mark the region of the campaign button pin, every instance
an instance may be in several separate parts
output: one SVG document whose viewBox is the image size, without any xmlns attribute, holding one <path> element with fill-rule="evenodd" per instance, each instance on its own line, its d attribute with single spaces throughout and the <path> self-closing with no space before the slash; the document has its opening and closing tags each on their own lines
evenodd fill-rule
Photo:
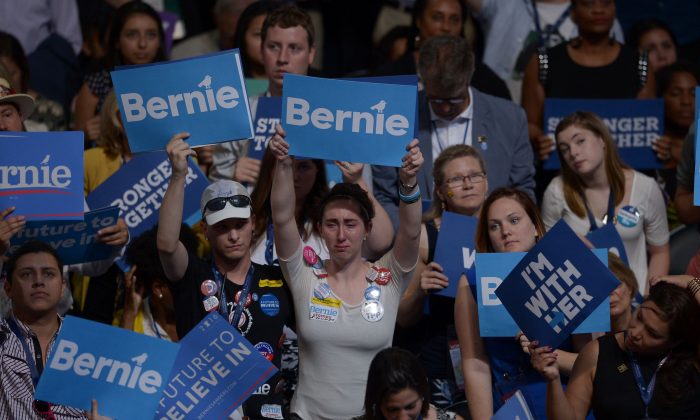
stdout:
<svg viewBox="0 0 700 420">
<path fill-rule="evenodd" d="M 313 272 L 315 276 L 316 275 L 317 278 L 324 278 L 328 277 L 328 275 L 324 268 L 313 268 Z"/>
<path fill-rule="evenodd" d="M 203 302 L 204 308 L 206 312 L 211 312 L 217 309 L 219 305 L 219 301 L 217 297 L 215 296 L 210 296 L 203 300 Z"/>
<path fill-rule="evenodd" d="M 381 320 L 383 316 L 384 312 L 383 306 L 380 302 L 376 301 L 365 301 L 361 310 L 363 318 L 370 322 L 377 322 Z"/>
<path fill-rule="evenodd" d="M 269 316 L 273 317 L 279 314 L 280 308 L 280 301 L 275 295 L 271 294 L 264 294 L 259 301 L 260 308 L 263 313 Z"/>
<path fill-rule="evenodd" d="M 640 217 L 640 212 L 635 206 L 627 205 L 622 208 L 618 213 L 617 218 L 618 222 L 622 225 L 630 228 L 635 226 L 639 223 Z"/>
<path fill-rule="evenodd" d="M 303 257 L 307 264 L 311 266 L 314 266 L 319 261 L 319 257 L 318 256 L 313 248 L 309 246 L 305 246 L 303 250 Z"/>
<path fill-rule="evenodd" d="M 272 361 L 274 358 L 274 353 L 273 349 L 271 345 L 265 342 L 260 342 L 256 344 L 255 343 L 254 347 L 259 353 L 269 361 Z"/>
<path fill-rule="evenodd" d="M 251 293 L 247 294 L 246 299 L 244 305 L 246 308 L 251 304 L 252 300 Z M 234 299 L 235 303 L 238 304 L 240 299 L 240 296 L 242 292 L 242 290 L 236 293 Z"/>
<path fill-rule="evenodd" d="M 317 298 L 322 300 L 328 298 L 331 294 L 331 290 L 329 285 L 325 282 L 320 282 L 314 289 L 314 296 Z"/>
<path fill-rule="evenodd" d="M 367 273 L 366 276 L 367 281 L 370 283 L 374 282 L 378 278 L 379 274 L 378 270 L 373 266 L 369 268 Z"/>
<path fill-rule="evenodd" d="M 379 268 L 378 271 L 378 276 L 376 280 L 375 281 L 378 285 L 382 285 L 382 286 L 387 284 L 391 281 L 392 277 L 391 272 L 386 268 Z"/>
<path fill-rule="evenodd" d="M 218 287 L 215 281 L 214 281 L 210 279 L 203 281 L 200 286 L 200 290 L 203 295 L 206 296 L 215 296 L 218 291 Z"/>
<path fill-rule="evenodd" d="M 370 301 L 377 301 L 380 299 L 381 295 L 381 290 L 378 286 L 372 285 L 371 285 L 366 288 L 364 292 L 364 296 L 365 300 Z"/>
</svg>

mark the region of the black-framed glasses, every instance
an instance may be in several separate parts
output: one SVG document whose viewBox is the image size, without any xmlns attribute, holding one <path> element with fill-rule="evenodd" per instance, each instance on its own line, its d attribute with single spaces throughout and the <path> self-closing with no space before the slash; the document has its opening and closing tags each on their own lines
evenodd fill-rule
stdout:
<svg viewBox="0 0 700 420">
<path fill-rule="evenodd" d="M 456 97 L 454 98 L 428 98 L 429 102 L 430 102 L 436 105 L 441 105 L 445 103 L 447 103 L 451 105 L 459 105 L 463 104 L 466 100 L 466 97 Z"/>
<path fill-rule="evenodd" d="M 33 408 L 36 414 L 43 419 L 50 420 L 57 420 L 51 408 L 51 404 L 45 401 L 37 400 L 33 400 Z"/>
<path fill-rule="evenodd" d="M 444 182 L 448 187 L 453 188 L 457 187 L 463 184 L 465 180 L 469 180 L 470 183 L 474 184 L 484 182 L 486 178 L 486 172 L 479 172 L 471 174 L 462 176 L 462 175 L 451 177 Z"/>
<path fill-rule="evenodd" d="M 245 207 L 250 206 L 250 197 L 243 195 L 236 195 L 228 197 L 223 197 L 215 198 L 207 202 L 205 206 L 205 210 L 212 212 L 220 211 L 224 208 L 227 202 L 236 207 L 242 208 Z"/>
</svg>

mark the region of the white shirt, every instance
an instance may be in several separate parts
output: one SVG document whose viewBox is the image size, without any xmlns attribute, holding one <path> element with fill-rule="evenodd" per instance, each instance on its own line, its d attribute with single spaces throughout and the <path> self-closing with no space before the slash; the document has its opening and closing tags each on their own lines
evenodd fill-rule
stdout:
<svg viewBox="0 0 700 420">
<path fill-rule="evenodd" d="M 443 150 L 450 146 L 460 144 L 472 145 L 472 126 L 471 122 L 473 118 L 473 96 L 471 86 L 468 90 L 469 105 L 466 109 L 452 120 L 446 120 L 436 115 L 433 111 L 432 107 L 429 106 L 432 127 L 431 132 L 433 162 Z"/>
</svg>

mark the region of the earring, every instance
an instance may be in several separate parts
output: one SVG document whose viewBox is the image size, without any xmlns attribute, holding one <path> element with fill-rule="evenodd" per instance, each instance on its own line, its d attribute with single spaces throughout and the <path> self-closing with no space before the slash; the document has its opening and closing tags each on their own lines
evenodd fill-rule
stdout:
<svg viewBox="0 0 700 420">
<path fill-rule="evenodd" d="M 450 190 L 448 190 L 446 194 L 449 198 L 453 198 L 454 197 L 454 193 Z"/>
<path fill-rule="evenodd" d="M 162 299 L 163 298 L 163 294 L 161 293 L 159 293 L 158 296 L 159 299 Z"/>
<path fill-rule="evenodd" d="M 441 209 L 444 213 L 445 209 L 445 202 L 441 200 Z"/>
</svg>

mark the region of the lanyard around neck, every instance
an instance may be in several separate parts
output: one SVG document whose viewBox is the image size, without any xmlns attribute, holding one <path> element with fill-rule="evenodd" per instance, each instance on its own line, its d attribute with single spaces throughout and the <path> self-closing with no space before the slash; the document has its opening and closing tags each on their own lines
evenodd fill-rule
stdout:
<svg viewBox="0 0 700 420">
<path fill-rule="evenodd" d="M 225 276 L 217 269 L 213 261 L 212 262 L 212 269 L 217 283 L 220 289 L 220 300 L 219 311 L 225 319 L 229 319 L 234 328 L 238 328 L 238 324 L 243 310 L 249 294 L 254 272 L 253 263 L 251 262 L 242 288 L 239 300 L 235 307 L 232 319 L 228 318 L 228 312 L 225 291 L 225 287 L 227 280 Z"/>
<path fill-rule="evenodd" d="M 615 207 L 614 198 L 612 190 L 609 192 L 608 205 L 605 218 L 603 220 L 604 224 L 610 223 L 614 223 L 614 217 Z M 594 231 L 599 227 L 592 212 L 589 207 L 587 201 L 584 196 L 584 203 L 589 221 L 590 225 L 590 232 Z"/>
<path fill-rule="evenodd" d="M 542 29 L 539 20 L 539 14 L 536 3 L 536 0 L 532 0 L 531 3 L 533 11 L 533 18 L 538 36 L 539 40 L 539 47 L 548 47 L 547 42 L 550 36 L 559 30 L 559 28 L 567 17 L 568 17 L 571 11 L 572 6 L 570 4 L 553 24 L 546 27 L 544 31 Z"/>
<path fill-rule="evenodd" d="M 436 139 L 438 144 L 439 152 L 440 154 L 446 148 L 450 146 L 449 135 L 447 135 L 447 144 L 443 146 L 442 142 L 438 133 L 438 128 L 434 120 L 431 122 Z M 466 144 L 467 136 L 469 128 L 470 121 L 467 117 L 466 121 L 463 137 L 461 144 Z"/>
<path fill-rule="evenodd" d="M 35 351 L 35 356 L 33 359 L 29 348 L 19 326 L 12 317 L 7 317 L 7 323 L 12 331 L 19 340 L 25 354 L 26 362 L 30 370 L 32 381 L 35 389 L 36 389 L 41 373 L 38 368 L 40 365 L 43 369 L 43 364 L 41 350 Z"/>
<path fill-rule="evenodd" d="M 640 366 L 635 355 L 627 348 L 627 353 L 630 359 L 630 363 L 634 377 L 636 383 L 640 393 L 640 396 L 645 406 L 645 417 L 649 418 L 648 410 L 655 386 L 656 378 L 659 371 L 665 363 L 670 355 L 670 352 L 659 362 L 648 384 L 646 384 L 642 375 Z M 625 331 L 625 341 L 627 336 Z"/>
</svg>

